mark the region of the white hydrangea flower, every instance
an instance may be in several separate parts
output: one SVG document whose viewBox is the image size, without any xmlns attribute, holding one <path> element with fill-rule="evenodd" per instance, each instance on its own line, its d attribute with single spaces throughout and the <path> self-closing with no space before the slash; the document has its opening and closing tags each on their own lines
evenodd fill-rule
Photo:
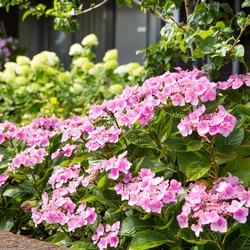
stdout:
<svg viewBox="0 0 250 250">
<path fill-rule="evenodd" d="M 94 76 L 99 75 L 97 74 L 102 74 L 105 70 L 104 65 L 102 63 L 98 63 L 93 66 L 95 67 L 93 67 L 89 70 L 89 74 L 90 74 Z"/>
<path fill-rule="evenodd" d="M 121 65 L 114 70 L 114 73 L 120 75 L 122 75 L 128 73 L 130 74 L 131 72 L 141 66 L 140 65 L 139 63 L 127 63 L 129 64 Z"/>
<path fill-rule="evenodd" d="M 83 91 L 83 87 L 78 83 L 74 83 L 73 86 L 70 87 L 70 92 L 78 94 L 82 92 Z"/>
<path fill-rule="evenodd" d="M 73 66 L 79 67 L 80 68 L 84 71 L 87 71 L 93 67 L 95 65 L 86 57 L 80 57 L 73 61 Z"/>
<path fill-rule="evenodd" d="M 17 56 L 16 60 L 17 64 L 22 65 L 26 65 L 30 63 L 30 58 L 26 56 L 22 56 L 21 55 Z"/>
<path fill-rule="evenodd" d="M 5 65 L 5 71 L 8 71 L 15 72 L 15 67 L 16 69 L 17 65 L 15 62 L 6 62 Z"/>
<path fill-rule="evenodd" d="M 4 71 L 2 77 L 4 82 L 5 81 L 7 83 L 14 83 L 14 82 L 16 78 L 16 77 L 15 73 L 11 71 L 6 71 L 6 70 Z"/>
<path fill-rule="evenodd" d="M 103 61 L 106 62 L 110 60 L 117 60 L 118 58 L 118 50 L 116 49 L 111 49 L 113 50 L 108 50 L 105 54 L 103 58 Z"/>
<path fill-rule="evenodd" d="M 38 54 L 33 57 L 30 63 L 31 64 L 31 68 L 38 69 L 40 68 L 48 65 L 54 67 L 52 66 L 56 66 L 59 62 L 59 59 L 56 53 L 48 51 L 42 51 L 42 52 Z"/>
<path fill-rule="evenodd" d="M 115 69 L 118 65 L 118 64 L 117 60 L 110 60 L 104 63 L 104 67 L 107 69 Z"/>
<path fill-rule="evenodd" d="M 84 49 L 81 44 L 77 43 L 73 44 L 70 48 L 69 53 L 70 56 L 78 55 L 81 55 L 84 51 Z"/>
<path fill-rule="evenodd" d="M 85 37 L 83 39 L 81 43 L 83 46 L 90 46 L 97 45 L 99 44 L 98 39 L 95 34 L 90 34 Z"/>
</svg>

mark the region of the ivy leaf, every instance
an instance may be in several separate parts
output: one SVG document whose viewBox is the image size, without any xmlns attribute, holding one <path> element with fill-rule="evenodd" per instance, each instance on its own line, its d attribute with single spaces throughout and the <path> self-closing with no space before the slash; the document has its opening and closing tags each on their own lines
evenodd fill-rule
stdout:
<svg viewBox="0 0 250 250">
<path fill-rule="evenodd" d="M 242 3 L 241 7 L 243 8 L 248 7 L 250 7 L 250 0 L 246 0 Z"/>
<path fill-rule="evenodd" d="M 244 46 L 240 44 L 239 44 L 235 46 L 233 50 L 235 56 L 238 57 L 244 57 L 245 51 Z"/>
</svg>

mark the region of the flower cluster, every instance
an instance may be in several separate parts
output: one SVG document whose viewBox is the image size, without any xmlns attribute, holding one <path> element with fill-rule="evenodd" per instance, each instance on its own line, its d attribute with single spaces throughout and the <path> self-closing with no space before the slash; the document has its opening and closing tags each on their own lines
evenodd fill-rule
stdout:
<svg viewBox="0 0 250 250">
<path fill-rule="evenodd" d="M 18 40 L 12 37 L 7 37 L 9 38 L 0 38 L 0 70 L 2 69 L 5 63 L 9 61 L 13 61 L 16 59 L 17 55 L 22 54 L 24 53 L 24 49 L 19 46 Z"/>
<path fill-rule="evenodd" d="M 213 188 L 209 189 L 203 184 L 190 184 L 190 189 L 185 198 L 185 203 L 182 208 L 182 212 L 177 217 L 180 228 L 187 228 L 189 223 L 189 219 L 192 224 L 191 228 L 195 233 L 198 238 L 203 229 L 204 226 L 210 224 L 210 229 L 215 232 L 226 232 L 228 227 L 227 224 L 227 218 L 232 217 L 240 223 L 245 223 L 249 212 L 250 202 L 250 190 L 246 190 L 242 184 L 238 180 L 238 178 L 229 174 L 229 177 L 224 178 L 220 178 L 213 184 Z"/>
<path fill-rule="evenodd" d="M 19 168 L 22 166 L 31 167 L 29 168 L 34 168 L 35 165 L 43 162 L 44 161 L 44 157 L 48 154 L 44 148 L 42 148 L 36 149 L 33 145 L 32 147 L 25 149 L 23 152 L 16 154 L 14 158 L 13 159 L 12 163 L 9 164 L 9 169 L 13 171 L 15 171 L 15 168 Z"/>
<path fill-rule="evenodd" d="M 223 106 L 219 105 L 218 107 L 219 111 L 218 113 L 214 113 L 204 114 L 204 113 L 206 109 L 204 105 L 201 105 L 201 106 L 182 119 L 181 118 L 181 122 L 177 126 L 182 135 L 182 136 L 186 136 L 190 135 L 195 129 L 197 131 L 199 135 L 206 138 L 206 135 L 209 134 L 212 136 L 218 133 L 222 134 L 225 138 L 226 137 L 231 133 L 234 128 L 236 122 L 236 118 L 228 113 L 224 108 Z"/>
<path fill-rule="evenodd" d="M 227 81 L 219 81 L 218 84 L 218 88 L 222 90 L 225 90 L 229 88 L 236 89 L 240 88 L 241 86 L 245 85 L 249 87 L 250 87 L 250 74 L 249 72 L 245 75 L 237 74 L 231 75 Z"/>
<path fill-rule="evenodd" d="M 53 153 L 52 152 L 51 158 L 53 159 L 55 158 L 64 155 L 62 156 L 70 157 L 74 151 L 76 149 L 80 146 L 76 145 L 70 145 L 68 142 L 65 146 L 60 149 L 59 149 Z"/>
<path fill-rule="evenodd" d="M 195 69 L 189 72 L 177 68 L 178 72 L 167 72 L 161 76 L 153 77 L 145 81 L 141 87 L 137 85 L 132 87 L 128 86 L 125 88 L 122 94 L 118 95 L 112 100 L 106 101 L 101 105 L 93 105 L 90 107 L 89 116 L 90 120 L 96 120 L 102 117 L 106 117 L 111 116 L 116 118 L 119 126 L 124 126 L 131 127 L 137 120 L 140 124 L 147 125 L 149 120 L 154 117 L 154 110 L 162 104 L 166 104 L 169 98 L 174 106 L 183 106 L 187 103 L 194 105 L 198 104 L 199 100 L 203 102 L 211 101 L 215 100 L 216 96 L 217 84 L 209 81 L 206 73 Z"/>
<path fill-rule="evenodd" d="M 118 221 L 111 225 L 107 224 L 104 231 L 104 226 L 101 224 L 99 224 L 96 230 L 96 234 L 93 234 L 92 237 L 93 243 L 97 245 L 100 250 L 107 249 L 108 247 L 108 246 L 117 248 L 116 247 L 118 246 L 119 240 L 118 236 L 120 227 L 120 222 Z"/>
<path fill-rule="evenodd" d="M 44 219 L 48 224 L 57 223 L 63 225 L 68 224 L 68 231 L 73 231 L 77 228 L 80 228 L 88 223 L 93 224 L 97 218 L 97 214 L 95 212 L 95 208 L 86 206 L 86 203 L 81 203 L 76 210 L 76 204 L 64 193 L 62 189 L 56 189 L 50 201 L 48 203 L 48 194 L 44 193 L 42 196 L 43 204 L 42 209 L 38 212 L 36 208 L 33 207 L 31 210 L 32 212 L 32 219 L 36 224 L 40 224 Z"/>
<path fill-rule="evenodd" d="M 72 165 L 72 166 L 56 169 L 52 175 L 51 176 L 48 182 L 53 188 L 59 188 L 65 183 L 72 179 L 77 179 L 79 176 L 80 170 L 80 166 L 78 165 Z M 69 191 L 71 192 L 70 189 Z"/>
<path fill-rule="evenodd" d="M 109 172 L 108 178 L 115 180 L 119 178 L 120 177 L 120 173 L 122 173 L 124 181 L 130 174 L 129 169 L 132 164 L 128 161 L 126 157 L 127 151 L 126 151 L 116 157 L 116 155 L 108 160 L 101 160 L 98 164 L 91 166 L 87 167 L 89 168 L 84 171 L 89 174 L 88 175 L 79 177 L 78 181 L 79 180 L 83 186 L 86 186 L 91 182 L 96 179 L 96 176 L 100 173 L 104 171 Z"/>
<path fill-rule="evenodd" d="M 80 228 L 88 223 L 93 224 L 97 218 L 97 214 L 95 212 L 95 208 L 91 207 L 87 207 L 85 202 L 81 203 L 78 207 L 72 200 L 70 197 L 70 194 L 75 193 L 78 186 L 79 186 L 81 176 L 79 179 L 80 169 L 80 165 L 74 165 L 66 168 L 56 169 L 52 175 L 49 180 L 49 184 L 52 185 L 53 191 L 52 197 L 50 199 L 46 191 L 42 196 L 43 204 L 41 209 L 39 212 L 36 208 L 32 208 L 32 217 L 35 223 L 38 224 L 45 220 L 48 224 L 57 223 L 63 225 L 67 224 L 68 228 L 68 231 L 73 231 L 77 228 Z"/>
<path fill-rule="evenodd" d="M 160 214 L 164 205 L 164 204 L 168 204 L 172 202 L 177 202 L 177 198 L 176 195 L 179 194 L 184 193 L 184 189 L 182 188 L 181 183 L 173 179 L 169 183 L 169 180 L 165 181 L 163 177 L 156 177 L 154 173 L 149 169 L 141 169 L 137 177 L 131 178 L 129 182 L 125 184 L 119 182 L 115 187 L 116 192 L 122 196 L 122 200 L 128 200 L 128 204 L 131 206 L 135 205 L 140 207 L 147 212 L 155 212 Z"/>
<path fill-rule="evenodd" d="M 89 150 L 90 151 L 94 151 L 98 149 L 103 148 L 108 142 L 113 143 L 114 143 L 118 142 L 119 136 L 123 131 L 115 126 L 113 126 L 107 129 L 105 126 L 99 126 L 101 127 L 96 127 L 94 131 L 89 132 L 88 138 L 86 139 L 89 139 L 87 143 L 85 145 Z"/>
</svg>

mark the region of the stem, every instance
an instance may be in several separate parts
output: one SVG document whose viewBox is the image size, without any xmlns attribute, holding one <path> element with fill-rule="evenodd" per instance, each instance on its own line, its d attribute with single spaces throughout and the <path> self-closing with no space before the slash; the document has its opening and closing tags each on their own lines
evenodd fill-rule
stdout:
<svg viewBox="0 0 250 250">
<path fill-rule="evenodd" d="M 223 62 L 222 66 L 226 63 L 232 53 L 234 47 L 236 46 L 240 39 L 243 33 L 247 27 L 250 23 L 250 19 L 248 19 L 244 26 L 241 30 L 240 34 L 238 36 L 235 40 L 232 46 L 228 52 L 227 52 Z"/>
</svg>

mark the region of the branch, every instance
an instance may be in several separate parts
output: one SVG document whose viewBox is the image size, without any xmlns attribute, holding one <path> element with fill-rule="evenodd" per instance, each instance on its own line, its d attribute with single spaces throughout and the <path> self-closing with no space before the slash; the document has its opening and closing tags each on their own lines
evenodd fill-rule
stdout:
<svg viewBox="0 0 250 250">
<path fill-rule="evenodd" d="M 225 57 L 224 59 L 224 63 L 226 63 L 226 62 L 229 58 L 232 53 L 233 48 L 234 48 L 239 41 L 243 33 L 249 24 L 250 23 L 250 19 L 248 19 L 241 31 L 237 38 L 235 40 L 232 46 L 228 52 L 227 52 Z"/>
<path fill-rule="evenodd" d="M 159 11 L 151 9 L 153 8 L 148 8 L 148 11 L 154 15 L 159 17 L 162 21 L 172 24 L 174 23 L 181 29 L 185 31 L 186 31 L 186 29 L 180 26 L 179 23 L 178 23 L 171 17 L 168 18 L 170 19 L 166 19 L 161 15 L 163 14 Z M 135 4 L 140 6 L 142 3 L 141 1 L 137 0 L 132 0 L 133 4 L 134 2 Z"/>
<path fill-rule="evenodd" d="M 109 0 L 105 0 L 100 3 L 89 8 L 79 12 L 75 14 L 72 14 L 71 17 L 79 16 L 79 15 L 87 13 L 92 11 L 93 10 L 98 8 L 107 3 Z"/>
</svg>

